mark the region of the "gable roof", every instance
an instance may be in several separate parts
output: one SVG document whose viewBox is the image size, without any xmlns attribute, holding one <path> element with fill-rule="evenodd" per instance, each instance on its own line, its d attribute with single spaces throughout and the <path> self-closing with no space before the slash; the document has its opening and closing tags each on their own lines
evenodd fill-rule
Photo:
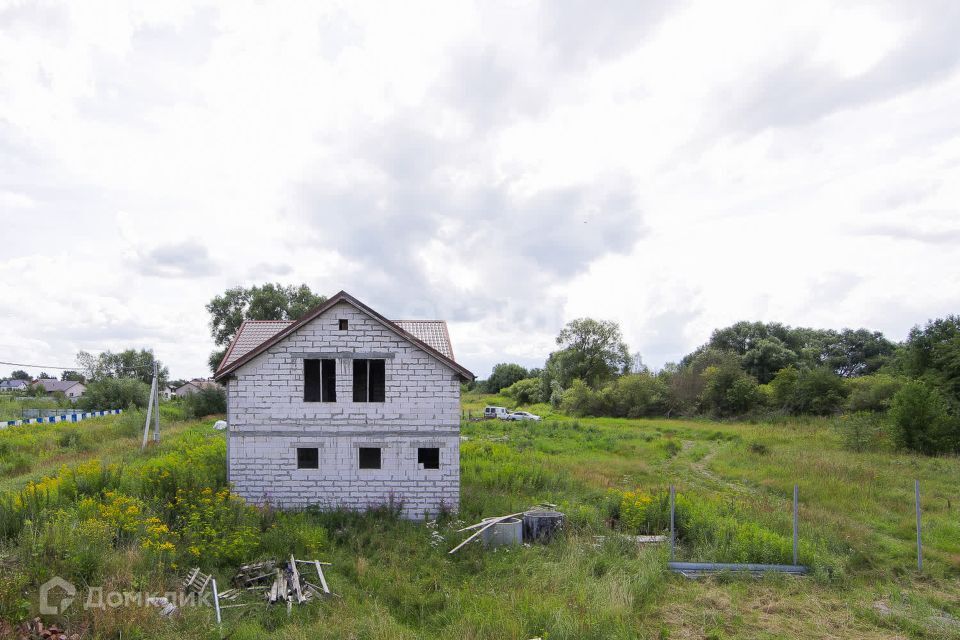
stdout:
<svg viewBox="0 0 960 640">
<path fill-rule="evenodd" d="M 340 291 L 325 302 L 309 312 L 297 321 L 245 321 L 230 346 L 215 375 L 215 380 L 220 380 L 316 318 L 340 302 L 346 302 L 376 320 L 401 337 L 409 341 L 455 371 L 462 377 L 469 380 L 475 379 L 474 374 L 453 360 L 453 353 L 445 321 L 391 321 L 344 291 Z M 263 341 L 256 342 L 264 335 Z"/>
<path fill-rule="evenodd" d="M 29 385 L 27 381 L 15 379 L 7 380 L 0 381 L 0 389 L 20 389 L 24 388 Z"/>
<path fill-rule="evenodd" d="M 219 385 L 213 381 L 205 379 L 191 379 L 173 390 L 176 392 L 189 386 L 195 387 L 198 389 L 204 389 L 210 387 L 218 387 Z"/>
<path fill-rule="evenodd" d="M 82 383 L 75 381 L 62 381 L 50 378 L 40 378 L 36 383 L 44 388 L 47 393 L 60 391 L 65 392 L 74 386 Z"/>
</svg>

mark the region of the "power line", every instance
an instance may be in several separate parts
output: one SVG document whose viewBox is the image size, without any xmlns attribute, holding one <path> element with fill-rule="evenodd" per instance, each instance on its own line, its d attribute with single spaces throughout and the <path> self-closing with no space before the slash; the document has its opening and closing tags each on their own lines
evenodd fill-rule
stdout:
<svg viewBox="0 0 960 640">
<path fill-rule="evenodd" d="M 20 367 L 46 369 L 50 369 L 76 371 L 81 371 L 84 367 L 76 365 L 69 367 L 50 365 L 45 365 L 18 363 L 0 361 L 0 365 L 4 365 Z M 116 371 L 127 373 L 133 372 L 152 371 L 152 365 L 142 365 L 144 366 L 136 367 L 126 368 Z"/>
</svg>

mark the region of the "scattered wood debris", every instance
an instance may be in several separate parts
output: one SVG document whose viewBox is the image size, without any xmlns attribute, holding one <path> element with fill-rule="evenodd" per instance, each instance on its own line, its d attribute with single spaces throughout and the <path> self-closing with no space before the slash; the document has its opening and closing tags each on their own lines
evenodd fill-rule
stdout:
<svg viewBox="0 0 960 640">
<path fill-rule="evenodd" d="M 264 591 L 264 599 L 270 604 L 286 603 L 288 608 L 293 604 L 301 604 L 315 597 L 324 598 L 334 595 L 329 588 L 322 567 L 330 564 L 316 560 L 298 560 L 292 554 L 288 560 L 280 563 L 270 560 L 242 566 L 233 580 L 233 584 L 236 588 L 225 592 L 221 597 L 235 598 L 241 590 L 256 591 Z M 317 582 L 311 582 L 300 571 L 297 565 L 307 567 L 308 573 L 317 573 Z"/>
</svg>

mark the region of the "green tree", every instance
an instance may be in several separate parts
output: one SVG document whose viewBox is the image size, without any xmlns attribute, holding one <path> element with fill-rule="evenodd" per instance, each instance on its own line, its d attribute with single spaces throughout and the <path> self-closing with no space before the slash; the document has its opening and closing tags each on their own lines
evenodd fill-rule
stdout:
<svg viewBox="0 0 960 640">
<path fill-rule="evenodd" d="M 743 372 L 735 361 L 729 361 L 722 364 L 709 366 L 701 374 L 705 382 L 704 389 L 701 396 L 701 409 L 722 416 L 731 416 L 745 414 L 760 404 L 763 398 L 758 386 L 756 379 Z"/>
<path fill-rule="evenodd" d="M 86 379 L 92 382 L 100 381 L 109 378 L 134 378 L 146 383 L 151 383 L 153 375 L 154 355 L 152 351 L 144 349 L 128 349 L 116 353 L 109 351 L 102 352 L 96 356 L 81 350 L 77 355 L 76 360 Z M 158 373 L 161 383 L 167 379 L 169 371 L 160 361 L 156 360 Z"/>
<path fill-rule="evenodd" d="M 779 371 L 770 384 L 775 404 L 783 409 L 795 414 L 827 415 L 839 411 L 845 401 L 848 391 L 842 378 L 829 369 L 823 367 L 814 369 L 797 369 L 792 366 Z"/>
<path fill-rule="evenodd" d="M 866 329 L 845 329 L 840 332 L 831 332 L 827 340 L 823 342 L 821 358 L 824 365 L 842 377 L 851 377 L 865 375 L 875 372 L 888 362 L 895 352 L 896 344 L 886 339 L 881 332 L 872 332 Z"/>
<path fill-rule="evenodd" d="M 124 409 L 131 407 L 143 408 L 147 406 L 149 396 L 150 386 L 141 380 L 134 378 L 117 378 L 105 377 L 88 384 L 86 391 L 79 401 L 79 406 L 85 410 L 101 410 Z"/>
<path fill-rule="evenodd" d="M 11 377 L 12 380 L 17 380 L 30 381 L 32 380 L 32 376 L 23 370 L 16 370 L 12 372 Z"/>
<path fill-rule="evenodd" d="M 569 322 L 561 331 L 555 341 L 562 349 L 550 354 L 545 367 L 549 381 L 557 380 L 565 389 L 575 379 L 581 379 L 594 388 L 598 388 L 606 381 L 629 370 L 631 362 L 629 351 L 623 339 L 619 325 L 610 321 L 600 321 L 589 318 L 581 318 Z"/>
<path fill-rule="evenodd" d="M 205 307 L 210 315 L 210 329 L 215 345 L 221 349 L 211 354 L 208 363 L 212 371 L 216 370 L 227 348 L 244 320 L 297 320 L 314 308 L 326 301 L 326 296 L 314 294 L 305 283 L 298 286 L 267 283 L 259 286 L 230 288 L 220 295 L 214 297 Z"/>
<path fill-rule="evenodd" d="M 38 379 L 55 379 L 54 377 L 49 374 L 45 372 L 41 372 L 38 376 Z"/>
<path fill-rule="evenodd" d="M 69 371 L 64 371 L 61 375 L 61 381 L 76 381 L 82 383 L 86 381 L 85 377 L 80 372 L 76 371 L 71 371 L 67 370 Z"/>
<path fill-rule="evenodd" d="M 905 384 L 892 399 L 889 415 L 894 428 L 895 440 L 900 447 L 928 455 L 960 451 L 960 421 L 950 414 L 947 400 L 937 388 L 915 379 Z"/>
<path fill-rule="evenodd" d="M 519 404 L 533 404 L 543 402 L 541 382 L 540 378 L 528 378 L 517 381 L 508 387 L 501 390 L 502 393 L 513 399 Z"/>
<path fill-rule="evenodd" d="M 518 364 L 510 363 L 501 363 L 494 366 L 491 374 L 484 386 L 487 392 L 492 393 L 498 393 L 500 390 L 510 386 L 518 381 L 528 377 L 529 373 L 524 367 Z"/>
<path fill-rule="evenodd" d="M 944 318 L 931 321 L 923 328 L 915 327 L 911 330 L 898 358 L 900 367 L 908 376 L 922 378 L 927 382 L 940 388 L 956 402 L 960 402 L 960 316 L 951 315 Z"/>
</svg>

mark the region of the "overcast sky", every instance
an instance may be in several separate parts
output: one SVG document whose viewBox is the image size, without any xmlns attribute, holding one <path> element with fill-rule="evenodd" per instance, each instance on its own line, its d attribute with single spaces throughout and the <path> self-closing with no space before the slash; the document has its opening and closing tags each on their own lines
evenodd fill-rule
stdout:
<svg viewBox="0 0 960 640">
<path fill-rule="evenodd" d="M 181 2 L 48 4 L 0 2 L 0 361 L 71 365 L 76 351 L 152 347 L 177 378 L 204 375 L 211 342 L 204 303 L 227 287 L 267 282 L 304 283 L 327 296 L 343 288 L 391 318 L 439 317 L 449 321 L 457 359 L 483 378 L 497 361 L 540 365 L 565 321 L 584 315 L 619 321 L 630 346 L 654 367 L 678 358 L 707 339 L 712 329 L 746 318 L 817 327 L 866 326 L 901 341 L 911 326 L 960 309 L 960 2 L 671 2 L 413 3 L 223 2 L 221 8 Z"/>
</svg>

